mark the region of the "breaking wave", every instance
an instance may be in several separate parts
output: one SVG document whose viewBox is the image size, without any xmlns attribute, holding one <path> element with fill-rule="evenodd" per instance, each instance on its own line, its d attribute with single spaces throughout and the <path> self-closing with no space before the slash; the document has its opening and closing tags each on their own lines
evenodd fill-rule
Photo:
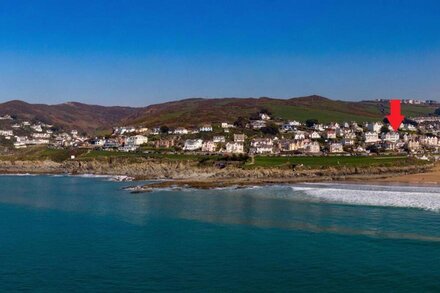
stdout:
<svg viewBox="0 0 440 293">
<path fill-rule="evenodd" d="M 440 188 L 436 187 L 419 187 L 366 185 L 344 184 L 308 184 L 300 186 L 291 186 L 294 197 L 298 197 L 303 200 L 334 203 L 353 205 L 376 206 L 387 207 L 414 208 L 438 212 L 440 212 Z"/>
</svg>

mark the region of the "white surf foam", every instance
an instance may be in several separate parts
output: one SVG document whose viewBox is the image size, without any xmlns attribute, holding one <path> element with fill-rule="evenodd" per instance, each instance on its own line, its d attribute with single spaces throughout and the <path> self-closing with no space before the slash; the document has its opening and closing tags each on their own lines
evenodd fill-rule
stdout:
<svg viewBox="0 0 440 293">
<path fill-rule="evenodd" d="M 363 186 L 347 185 L 333 185 L 315 187 L 309 186 L 305 187 L 301 186 L 297 187 L 293 185 L 292 190 L 295 192 L 300 192 L 310 199 L 313 200 L 338 203 L 354 205 L 378 206 L 389 207 L 414 208 L 440 212 L 440 188 L 409 187 L 375 186 L 361 185 Z"/>
</svg>

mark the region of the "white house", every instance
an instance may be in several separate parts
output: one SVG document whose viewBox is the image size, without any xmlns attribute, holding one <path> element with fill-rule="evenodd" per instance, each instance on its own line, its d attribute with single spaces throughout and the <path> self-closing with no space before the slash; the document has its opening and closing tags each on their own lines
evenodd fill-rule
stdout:
<svg viewBox="0 0 440 293">
<path fill-rule="evenodd" d="M 136 132 L 136 128 L 134 127 L 118 127 L 120 128 L 115 128 L 114 131 L 115 134 L 119 134 L 122 135 L 126 133 L 132 133 Z"/>
<path fill-rule="evenodd" d="M 260 113 L 259 115 L 261 120 L 270 120 L 271 118 L 268 114 L 264 113 Z"/>
<path fill-rule="evenodd" d="M 244 143 L 246 136 L 245 134 L 234 134 L 234 142 L 243 143 Z"/>
<path fill-rule="evenodd" d="M 297 121 L 293 120 L 295 121 L 289 121 L 288 123 L 292 126 L 296 127 L 297 126 L 301 126 L 301 123 Z"/>
<path fill-rule="evenodd" d="M 244 147 L 243 143 L 237 142 L 229 142 L 227 143 L 226 144 L 226 153 L 237 154 L 245 153 L 244 152 Z"/>
<path fill-rule="evenodd" d="M 336 131 L 334 130 L 327 130 L 325 134 L 326 138 L 329 139 L 336 139 Z"/>
<path fill-rule="evenodd" d="M 13 120 L 13 118 L 9 115 L 8 114 L 0 116 L 0 120 Z"/>
<path fill-rule="evenodd" d="M 202 125 L 204 126 L 200 127 L 199 131 L 202 132 L 209 132 L 213 131 L 213 129 L 211 125 Z"/>
<path fill-rule="evenodd" d="M 254 138 L 251 142 L 251 146 L 258 146 L 260 144 L 268 144 L 273 145 L 273 140 L 270 138 Z"/>
<path fill-rule="evenodd" d="M 407 143 L 407 145 L 408 149 L 412 151 L 416 151 L 416 150 L 420 149 L 420 143 L 417 141 L 413 140 L 409 140 Z"/>
<path fill-rule="evenodd" d="M 214 136 L 213 138 L 213 142 L 216 143 L 225 143 L 225 137 L 223 136 Z"/>
<path fill-rule="evenodd" d="M 321 124 L 316 124 L 312 127 L 317 131 L 324 131 L 325 129 L 323 125 Z"/>
<path fill-rule="evenodd" d="M 315 154 L 320 152 L 320 147 L 319 143 L 315 141 L 316 142 L 311 142 L 306 144 L 304 150 L 305 148 L 305 152 L 312 154 Z"/>
<path fill-rule="evenodd" d="M 382 123 L 375 122 L 373 123 L 369 123 L 367 129 L 371 132 L 375 132 L 379 133 L 383 125 Z"/>
<path fill-rule="evenodd" d="M 134 135 L 136 136 L 131 136 L 126 138 L 125 144 L 129 146 L 139 146 L 148 142 L 148 137 L 141 135 Z"/>
<path fill-rule="evenodd" d="M 424 136 L 426 137 L 422 137 L 420 140 L 421 143 L 428 146 L 439 146 L 439 142 L 440 142 L 438 138 L 434 136 Z"/>
<path fill-rule="evenodd" d="M 365 144 L 366 143 L 375 143 L 379 141 L 378 133 L 376 132 L 368 132 L 364 133 Z"/>
<path fill-rule="evenodd" d="M 186 128 L 182 127 L 179 127 L 174 130 L 174 134 L 185 135 L 189 133 L 189 132 Z"/>
<path fill-rule="evenodd" d="M 13 136 L 13 131 L 11 130 L 0 130 L 0 136 Z"/>
<path fill-rule="evenodd" d="M 342 138 L 342 144 L 345 146 L 351 146 L 355 144 L 355 140 L 353 139 L 348 138 L 344 138 L 343 140 Z"/>
<path fill-rule="evenodd" d="M 222 122 L 221 125 L 222 128 L 225 129 L 234 128 L 234 125 L 226 122 Z"/>
<path fill-rule="evenodd" d="M 321 137 L 321 136 L 317 131 L 313 131 L 310 135 L 310 138 L 313 139 L 320 139 Z"/>
<path fill-rule="evenodd" d="M 344 138 L 349 139 L 356 139 L 356 134 L 352 132 L 348 132 L 344 134 Z"/>
<path fill-rule="evenodd" d="M 138 148 L 138 146 L 132 145 L 126 145 L 122 147 L 119 147 L 118 149 L 119 151 L 126 152 L 132 152 L 137 150 Z"/>
<path fill-rule="evenodd" d="M 304 150 L 306 145 L 304 140 L 292 140 L 294 141 L 290 141 L 288 145 L 288 150 L 291 151 L 297 151 Z"/>
<path fill-rule="evenodd" d="M 410 124 L 404 124 L 399 127 L 403 128 L 403 130 L 412 131 L 416 131 L 417 129 L 414 125 Z"/>
<path fill-rule="evenodd" d="M 32 133 L 32 137 L 35 138 L 41 138 L 46 139 L 50 138 L 51 135 L 47 133 Z"/>
<path fill-rule="evenodd" d="M 397 148 L 396 142 L 390 141 L 384 141 L 382 144 L 382 148 L 387 151 L 395 151 Z"/>
<path fill-rule="evenodd" d="M 386 133 L 383 133 L 381 137 L 383 141 L 396 142 L 400 139 L 399 134 L 395 132 L 390 132 Z"/>
<path fill-rule="evenodd" d="M 344 152 L 343 147 L 341 143 L 331 143 L 329 147 L 330 153 L 340 153 Z"/>
<path fill-rule="evenodd" d="M 203 140 L 201 139 L 188 139 L 185 141 L 184 148 L 182 149 L 189 151 L 193 151 L 201 149 L 203 144 Z"/>
<path fill-rule="evenodd" d="M 41 132 L 43 131 L 41 125 L 32 125 L 31 127 L 34 131 Z"/>
<path fill-rule="evenodd" d="M 274 144 L 272 139 L 268 138 L 257 138 L 251 141 L 251 151 L 254 153 L 258 154 L 262 154 L 266 153 L 267 154 L 272 154 L 273 152 Z"/>
<path fill-rule="evenodd" d="M 202 147 L 202 151 L 205 152 L 215 152 L 217 148 L 217 144 L 213 141 L 209 140 L 211 141 L 207 141 L 203 142 Z"/>
<path fill-rule="evenodd" d="M 296 133 L 295 131 L 294 138 L 296 140 L 302 140 L 306 138 L 306 132 L 302 131 L 297 131 Z"/>
</svg>

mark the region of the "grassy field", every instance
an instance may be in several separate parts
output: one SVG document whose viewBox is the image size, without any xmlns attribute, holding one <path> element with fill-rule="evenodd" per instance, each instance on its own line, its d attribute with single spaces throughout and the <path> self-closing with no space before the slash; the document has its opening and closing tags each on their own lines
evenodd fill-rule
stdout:
<svg viewBox="0 0 440 293">
<path fill-rule="evenodd" d="M 389 166 L 415 164 L 422 164 L 425 162 L 404 156 L 345 156 L 329 156 L 325 157 L 309 156 L 304 157 L 300 156 L 288 157 L 266 156 L 256 156 L 253 165 L 249 160 L 244 166 L 248 168 L 261 167 L 288 167 L 294 165 L 302 165 L 313 168 L 320 167 L 354 166 L 358 167 L 375 166 Z M 188 154 L 164 154 L 154 153 L 150 154 L 138 153 L 127 153 L 103 151 L 92 151 L 77 158 L 79 159 L 113 157 L 140 157 L 162 159 L 173 161 L 200 161 L 209 159 L 209 162 L 219 161 L 225 158 L 221 155 L 211 156 Z"/>
<path fill-rule="evenodd" d="M 374 156 L 362 157 L 349 156 L 307 157 L 281 157 L 257 156 L 255 159 L 254 164 L 248 163 L 247 167 L 282 167 L 301 164 L 307 167 L 321 167 L 344 166 L 355 167 L 378 166 L 392 166 L 397 165 L 420 164 L 424 162 L 403 156 Z"/>
<path fill-rule="evenodd" d="M 61 162 L 69 159 L 71 155 L 79 156 L 85 152 L 85 150 L 79 149 L 74 149 L 70 150 L 64 149 L 55 149 L 49 148 L 42 146 L 36 146 L 30 147 L 24 149 L 20 149 L 11 154 L 0 156 L 0 160 L 25 160 L 36 161 L 49 160 L 57 162 Z"/>
</svg>

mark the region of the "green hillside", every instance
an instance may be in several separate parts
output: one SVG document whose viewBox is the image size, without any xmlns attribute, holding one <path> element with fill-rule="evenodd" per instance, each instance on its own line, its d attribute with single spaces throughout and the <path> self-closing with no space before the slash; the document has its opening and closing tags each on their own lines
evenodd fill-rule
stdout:
<svg viewBox="0 0 440 293">
<path fill-rule="evenodd" d="M 303 121 L 312 118 L 317 119 L 321 122 L 368 121 L 374 121 L 381 120 L 389 112 L 388 103 L 370 102 L 355 102 L 337 101 L 317 96 L 304 97 L 291 99 L 253 98 L 192 99 L 153 105 L 131 117 L 127 121 L 128 123 L 145 125 L 150 127 L 162 125 L 175 126 L 189 126 L 212 122 L 233 122 L 240 116 L 246 118 L 264 109 L 269 110 L 275 118 Z M 417 105 L 402 105 L 402 113 L 408 117 L 426 115 L 433 113 L 437 106 Z"/>
</svg>

